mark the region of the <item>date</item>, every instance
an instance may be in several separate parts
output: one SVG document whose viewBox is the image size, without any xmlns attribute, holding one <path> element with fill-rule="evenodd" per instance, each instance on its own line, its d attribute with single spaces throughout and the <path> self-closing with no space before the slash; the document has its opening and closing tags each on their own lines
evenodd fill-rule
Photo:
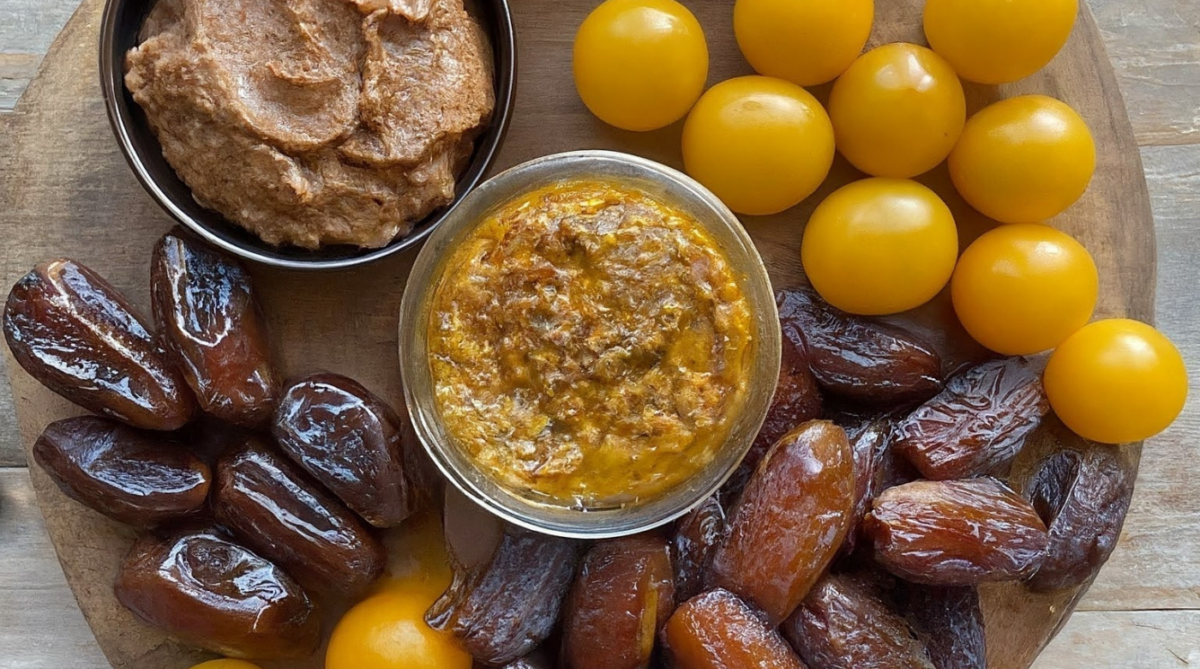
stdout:
<svg viewBox="0 0 1200 669">
<path fill-rule="evenodd" d="M 566 669 L 644 669 L 650 661 L 655 645 L 656 634 L 674 610 L 675 595 L 669 543 L 656 535 L 639 535 L 596 543 L 585 555 L 566 601 L 563 621 L 562 656 Z"/>
<path fill-rule="evenodd" d="M 223 455 L 217 465 L 212 507 L 217 519 L 253 550 L 278 564 L 304 586 L 318 592 L 350 596 L 364 592 L 382 573 L 387 561 L 383 544 L 347 509 L 304 477 L 289 461 L 273 452 L 254 437 L 239 447 Z"/>
<path fill-rule="evenodd" d="M 1115 549 L 1133 493 L 1133 475 L 1122 463 L 1118 448 L 1094 445 L 1085 452 L 1064 450 L 1050 456 L 1038 466 L 1027 493 L 1039 515 L 1049 527 L 1049 545 L 1046 558 L 1028 583 L 1032 589 L 1043 591 L 1076 587 L 1088 582 L 1096 575 Z"/>
<path fill-rule="evenodd" d="M 829 305 L 809 290 L 782 290 L 776 295 L 785 341 L 805 352 L 811 370 L 821 388 L 829 394 L 862 404 L 892 406 L 920 402 L 934 396 L 942 389 L 942 359 L 931 346 L 905 330 L 883 323 L 843 313 Z"/>
<path fill-rule="evenodd" d="M 716 549 L 726 536 L 727 522 L 725 511 L 719 497 L 713 495 L 676 523 L 671 547 L 675 574 L 675 589 L 676 601 L 681 602 L 698 595 L 703 589 L 704 575 L 710 564 Z"/>
<path fill-rule="evenodd" d="M 846 430 L 852 453 L 855 479 L 853 513 L 850 528 L 840 552 L 843 556 L 851 555 L 856 547 L 861 523 L 870 509 L 871 503 L 880 489 L 879 473 L 890 446 L 892 430 L 890 422 L 885 419 L 867 420 L 850 426 Z"/>
<path fill-rule="evenodd" d="M 1037 373 L 1024 358 L 1011 358 L 987 362 L 950 379 L 943 392 L 923 405 L 898 424 L 895 448 L 929 480 L 949 480 L 991 474 L 1010 464 L 1049 411 L 1049 404 Z"/>
<path fill-rule="evenodd" d="M 702 594 L 682 604 L 670 618 L 662 632 L 663 644 L 674 669 L 728 669 L 739 668 L 770 669 L 807 669 L 778 633 L 760 619 L 750 607 L 735 595 L 725 590 L 717 589 Z"/>
<path fill-rule="evenodd" d="M 57 421 L 49 425 L 35 443 L 32 450 L 34 459 L 66 495 L 76 501 L 115 520 L 141 528 L 147 528 L 197 515 L 204 509 L 211 482 L 210 468 L 180 444 L 172 443 L 163 434 L 140 431 L 112 420 L 93 416 L 84 416 Z"/>
<path fill-rule="evenodd" d="M 912 623 L 918 635 L 925 643 L 935 669 L 987 669 L 984 621 L 978 593 L 975 587 L 939 587 L 905 583 L 900 597 L 901 610 Z"/>
<path fill-rule="evenodd" d="M 5 305 L 3 330 L 17 364 L 46 387 L 87 410 L 143 429 L 169 431 L 183 427 L 197 412 L 196 401 L 184 379 L 127 299 L 95 272 L 72 260 L 60 259 L 38 265 L 12 288 Z"/>
<path fill-rule="evenodd" d="M 307 472 L 371 525 L 382 528 L 396 527 L 420 509 L 431 497 L 433 491 L 420 489 L 420 481 L 414 481 L 410 470 L 419 467 L 419 462 L 409 467 L 405 442 L 406 421 L 385 402 L 356 381 L 340 375 L 323 373 L 310 376 L 290 386 L 283 395 L 271 429 L 281 449 Z"/>
<path fill-rule="evenodd" d="M 320 639 L 320 618 L 313 603 L 299 585 L 276 566 L 214 531 L 202 529 L 179 532 L 162 541 L 149 535 L 139 539 L 121 565 L 114 587 L 117 600 L 143 621 L 165 631 L 188 644 L 230 657 L 261 660 L 303 658 L 316 652 Z"/>
<path fill-rule="evenodd" d="M 852 522 L 855 478 L 851 450 L 844 430 L 827 421 L 812 421 L 791 432 L 772 448 L 746 487 L 730 516 L 728 538 L 716 551 L 706 579 L 709 585 L 729 590 L 765 612 L 768 622 L 775 626 L 793 612 L 840 549 Z"/>
<path fill-rule="evenodd" d="M 264 424 L 273 413 L 280 385 L 272 363 L 266 326 L 252 287 L 250 275 L 240 262 L 197 241 L 176 230 L 163 235 L 154 248 L 151 267 L 151 294 L 156 325 L 171 359 L 182 373 L 204 411 L 230 423 L 251 428 Z"/>
<path fill-rule="evenodd" d="M 864 523 L 864 529 L 872 541 L 876 561 L 894 574 L 910 581 L 931 585 L 957 586 L 976 585 L 983 582 L 1022 580 L 1035 572 L 1045 557 L 1049 538 L 1045 525 L 1031 505 L 1005 485 L 993 479 L 980 479 L 938 482 L 918 481 L 889 489 L 874 500 L 871 512 Z"/>
<path fill-rule="evenodd" d="M 426 621 L 433 629 L 453 634 L 463 649 L 488 666 L 502 666 L 527 655 L 545 641 L 555 628 L 578 561 L 578 551 L 575 542 L 508 527 L 490 561 L 464 573 L 458 571 L 450 588 L 426 613 Z"/>
<path fill-rule="evenodd" d="M 728 493 L 737 493 L 742 490 L 769 449 L 788 433 L 803 424 L 821 417 L 823 409 L 823 398 L 802 351 L 784 342 L 780 374 L 773 399 L 763 424 L 753 444 L 737 470 L 723 489 Z"/>
<path fill-rule="evenodd" d="M 781 627 L 783 635 L 808 665 L 825 669 L 935 669 L 924 643 L 918 639 L 909 622 L 872 589 L 871 585 L 851 575 L 827 574 L 813 589 L 799 608 Z"/>
</svg>

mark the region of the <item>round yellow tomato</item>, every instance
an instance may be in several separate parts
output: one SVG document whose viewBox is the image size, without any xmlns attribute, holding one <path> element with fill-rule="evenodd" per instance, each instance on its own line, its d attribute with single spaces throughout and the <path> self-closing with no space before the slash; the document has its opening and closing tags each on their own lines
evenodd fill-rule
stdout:
<svg viewBox="0 0 1200 669">
<path fill-rule="evenodd" d="M 938 294 L 952 277 L 958 250 L 957 230 L 950 210 L 933 191 L 914 181 L 884 178 L 873 178 L 851 183 L 837 190 L 817 207 L 807 225 L 802 241 L 802 262 L 810 283 L 825 300 L 841 310 L 860 315 L 883 315 L 901 312 L 920 306 Z"/>
<path fill-rule="evenodd" d="M 1044 225 L 1024 224 L 999 227 L 985 234 L 969 246 L 960 258 L 951 283 L 953 303 L 959 319 L 969 334 L 989 349 L 1007 355 L 1032 355 L 1055 347 L 1090 321 L 1098 295 L 1099 279 L 1096 266 L 1089 252 L 1069 235 Z"/>
<path fill-rule="evenodd" d="M 192 669 L 260 669 L 257 665 L 242 660 L 230 659 L 218 659 L 201 663 L 192 667 Z"/>
<path fill-rule="evenodd" d="M 984 84 L 1000 84 L 1013 82 L 1033 74 L 1050 62 L 1066 43 L 1075 21 L 1078 9 L 1078 0 L 927 0 L 924 13 L 925 33 L 931 47 L 946 59 L 964 79 Z"/>
<path fill-rule="evenodd" d="M 873 49 L 857 59 L 835 83 L 829 99 L 829 112 L 835 132 L 837 148 L 851 164 L 870 175 L 900 178 L 917 176 L 935 167 L 949 155 L 963 129 L 966 118 L 966 103 L 961 83 L 949 64 L 931 50 L 914 44 L 892 43 Z"/>
<path fill-rule="evenodd" d="M 1114 319 L 1094 322 L 1084 327 L 1062 343 L 1050 358 L 1045 371 L 1044 384 L 1051 406 L 1065 425 L 1081 436 L 1097 442 L 1114 444 L 1141 441 L 1162 432 L 1178 417 L 1186 403 L 1188 388 L 1187 370 L 1178 349 L 1163 335 L 1151 326 L 1132 320 Z"/>
<path fill-rule="evenodd" d="M 683 160 L 688 173 L 712 191 L 736 212 L 751 215 L 768 215 L 783 211 L 797 204 L 815 191 L 828 175 L 834 156 L 833 131 L 826 111 L 813 96 L 796 84 L 770 77 L 750 76 L 721 82 L 705 93 L 690 114 L 683 130 Z"/>
<path fill-rule="evenodd" d="M 702 93 L 707 78 L 709 61 L 707 45 L 701 25 L 688 9 L 674 0 L 607 0 L 593 11 L 579 28 L 574 45 L 574 75 L 577 89 L 585 105 L 604 122 L 625 130 L 647 131 L 665 127 L 684 117 Z"/>
<path fill-rule="evenodd" d="M 870 34 L 874 16 L 874 0 L 737 0 L 734 10 L 734 27 L 737 40 L 743 54 L 754 69 L 761 74 L 785 79 L 802 86 L 813 86 L 831 81 L 843 72 L 862 51 Z"/>
<path fill-rule="evenodd" d="M 1084 194 L 1095 171 L 1096 153 L 1092 134 L 1083 119 L 1065 103 L 1042 95 L 1027 95 L 1000 101 L 985 108 L 969 120 L 948 161 L 950 174 L 957 189 L 968 203 L 983 214 L 1003 223 L 1035 223 L 1047 220 L 1063 212 Z"/>
<path fill-rule="evenodd" d="M 325 669 L 471 669 L 472 657 L 458 646 L 450 635 L 433 630 L 424 621 L 424 613 L 436 599 L 436 595 L 424 590 L 407 591 L 398 589 L 386 589 L 361 602 L 344 615 L 333 631 L 326 654 Z"/>
</svg>

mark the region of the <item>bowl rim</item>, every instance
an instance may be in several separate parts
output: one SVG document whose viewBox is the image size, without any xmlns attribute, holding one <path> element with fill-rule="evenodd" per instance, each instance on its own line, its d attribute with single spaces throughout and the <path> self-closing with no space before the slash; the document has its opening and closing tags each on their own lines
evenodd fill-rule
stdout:
<svg viewBox="0 0 1200 669">
<path fill-rule="evenodd" d="M 477 0 L 477 4 L 489 7 L 493 20 L 489 35 L 493 57 L 493 84 L 496 100 L 490 124 L 477 140 L 471 159 L 464 171 L 456 180 L 454 198 L 451 203 L 416 223 L 411 233 L 377 249 L 363 249 L 352 255 L 328 258 L 287 257 L 270 252 L 274 247 L 248 233 L 251 238 L 243 245 L 214 232 L 210 224 L 189 214 L 163 188 L 132 137 L 130 126 L 137 123 L 129 106 L 134 105 L 124 84 L 123 58 L 114 53 L 117 42 L 117 20 L 121 11 L 134 0 L 106 0 L 102 14 L 98 54 L 101 89 L 110 126 L 126 162 L 143 188 L 170 217 L 208 242 L 241 258 L 268 266 L 292 270 L 327 271 L 358 267 L 398 254 L 420 245 L 461 203 L 466 196 L 485 181 L 503 146 L 512 118 L 516 94 L 518 66 L 515 26 L 509 0 Z M 139 0 L 150 6 L 158 0 Z M 155 137 L 155 146 L 161 147 Z"/>
<path fill-rule="evenodd" d="M 445 224 L 433 232 L 415 260 L 400 306 L 398 348 L 406 409 L 416 435 L 435 466 L 458 491 L 495 516 L 518 527 L 558 537 L 593 540 L 626 536 L 658 528 L 682 517 L 718 491 L 735 472 L 761 428 L 773 398 L 781 364 L 781 328 L 769 273 L 755 244 L 737 216 L 705 187 L 681 172 L 643 157 L 605 150 L 583 150 L 549 155 L 520 164 L 496 175 L 464 198 L 465 205 Z M 729 236 L 738 246 L 736 252 L 751 260 L 751 267 L 736 266 L 748 291 L 756 293 L 757 347 L 745 412 L 754 412 L 742 427 L 743 439 L 719 476 L 703 487 L 680 485 L 658 498 L 658 502 L 678 497 L 668 511 L 636 522 L 605 522 L 619 511 L 575 511 L 563 506 L 539 506 L 576 514 L 571 524 L 549 520 L 549 514 L 537 515 L 538 504 L 512 493 L 498 494 L 481 489 L 463 466 L 448 454 L 456 448 L 441 436 L 431 397 L 417 397 L 415 373 L 423 384 L 429 367 L 424 338 L 416 330 L 429 322 L 426 307 L 454 244 L 506 201 L 554 181 L 585 177 L 557 175 L 564 163 L 620 165 L 648 181 L 658 180 L 691 196 L 728 230 Z M 515 501 L 524 513 L 519 513 L 500 501 L 499 497 Z M 724 460 L 716 455 L 712 461 L 714 470 Z M 609 172 L 596 172 L 597 178 L 615 177 Z M 765 391 L 755 391 L 755 384 L 764 384 Z M 490 480 L 489 487 L 500 489 L 500 484 Z M 725 446 L 735 442 L 732 433 Z M 696 478 L 711 470 L 701 469 Z"/>
</svg>

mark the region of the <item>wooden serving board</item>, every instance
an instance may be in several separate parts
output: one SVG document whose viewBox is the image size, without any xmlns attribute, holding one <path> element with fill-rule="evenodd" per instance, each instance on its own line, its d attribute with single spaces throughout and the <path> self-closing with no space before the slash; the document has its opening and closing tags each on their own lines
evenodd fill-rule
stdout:
<svg viewBox="0 0 1200 669">
<path fill-rule="evenodd" d="M 96 59 L 98 28 L 103 0 L 86 0 L 52 48 L 40 72 L 0 136 L 0 275 L 6 288 L 39 261 L 60 256 L 72 257 L 99 271 L 143 309 L 148 305 L 149 252 L 158 236 L 173 224 L 134 180 L 110 133 L 99 88 Z M 999 87 L 966 86 L 970 111 L 1012 94 L 1040 92 L 1068 101 L 1090 123 L 1098 145 L 1098 171 L 1087 196 L 1053 224 L 1079 238 L 1093 253 L 1102 274 L 1099 315 L 1152 319 L 1156 245 L 1141 163 L 1126 112 L 1094 21 L 1085 5 L 1069 45 L 1045 71 L 1016 85 Z M 291 376 L 323 368 L 353 376 L 387 398 L 402 397 L 396 357 L 398 304 L 413 255 L 408 253 L 365 268 L 333 274 L 312 274 L 253 268 L 282 367 Z M 513 123 L 496 168 L 501 169 L 545 154 L 583 148 L 621 149 L 680 167 L 680 125 L 643 136 L 622 132 L 595 121 L 578 100 L 569 71 L 574 30 L 598 0 L 512 0 L 519 43 L 519 83 Z M 35 465 L 29 469 L 49 530 L 70 585 L 105 654 L 118 669 L 182 669 L 206 656 L 182 647 L 139 623 L 114 600 L 110 584 L 133 532 L 67 500 Z M 1034 596 L 1018 585 L 984 587 L 990 668 L 1025 669 L 1064 622 L 1082 591 Z M 839 158 L 829 182 L 807 202 L 779 216 L 745 221 L 768 264 L 776 289 L 803 283 L 798 249 L 804 224 L 816 203 L 838 186 L 861 176 Z M 685 0 L 706 27 L 712 58 L 710 83 L 750 72 L 732 36 L 732 0 Z M 32 380 L 9 359 L 7 364 L 26 450 L 47 423 L 79 411 Z M 945 295 L 905 320 L 930 335 L 954 364 L 980 354 L 956 327 Z M 923 42 L 920 26 L 922 0 L 879 0 L 872 45 L 899 40 Z M 944 166 L 919 179 L 945 197 L 959 223 L 964 246 L 993 224 L 966 206 L 950 186 Z M 1028 468 L 1029 459 L 1071 437 L 1053 424 L 1040 433 L 1016 469 Z M 1136 470 L 1140 447 L 1123 447 L 1126 465 Z M 316 657 L 287 668 L 315 669 L 323 663 Z M 827 85 L 814 91 L 824 101 Z"/>
</svg>

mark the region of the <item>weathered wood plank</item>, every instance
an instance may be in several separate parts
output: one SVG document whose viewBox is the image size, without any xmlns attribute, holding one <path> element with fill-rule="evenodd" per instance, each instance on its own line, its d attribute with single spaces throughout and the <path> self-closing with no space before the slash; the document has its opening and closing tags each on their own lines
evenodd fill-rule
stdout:
<svg viewBox="0 0 1200 669">
<path fill-rule="evenodd" d="M 14 669 L 109 669 L 66 583 L 45 528 L 27 472 L 23 469 L 0 470 L 0 551 L 0 647 L 4 655 L 0 665 Z"/>
<path fill-rule="evenodd" d="M 1096 612 L 1078 611 L 1061 633 L 1045 650 L 1032 669 L 1178 669 L 1200 665 L 1200 611 Z"/>
</svg>

